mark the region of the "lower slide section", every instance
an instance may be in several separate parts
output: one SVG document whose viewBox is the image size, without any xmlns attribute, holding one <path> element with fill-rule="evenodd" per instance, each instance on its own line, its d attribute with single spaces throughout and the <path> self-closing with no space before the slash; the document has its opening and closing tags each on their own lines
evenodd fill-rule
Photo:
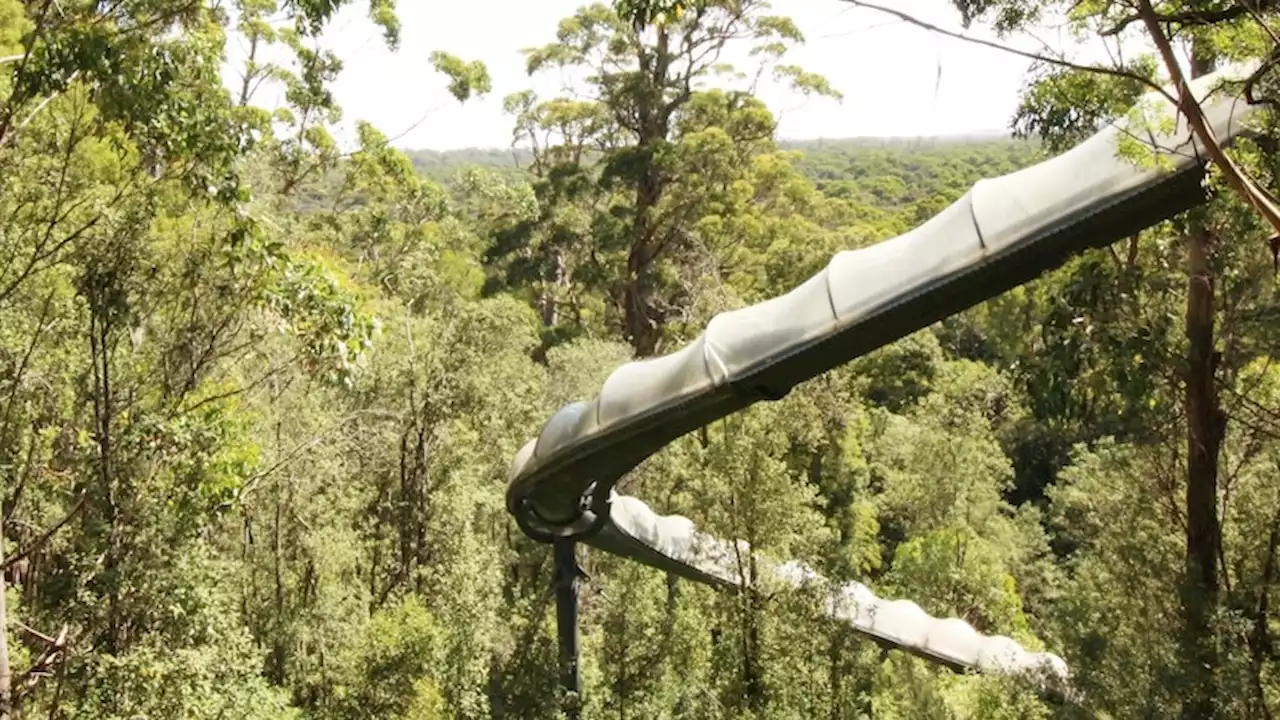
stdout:
<svg viewBox="0 0 1280 720">
<path fill-rule="evenodd" d="M 609 518 L 598 534 L 584 541 L 590 545 L 696 581 L 731 590 L 780 583 L 795 588 L 814 585 L 827 595 L 825 606 L 828 616 L 848 623 L 861 633 L 903 650 L 958 669 L 974 668 L 985 672 L 1026 675 L 1046 689 L 1066 688 L 1067 664 L 1055 654 L 1029 651 L 1009 637 L 983 635 L 961 619 L 932 617 L 912 601 L 882 599 L 861 583 L 834 584 L 800 562 L 778 562 L 757 556 L 756 566 L 763 576 L 755 578 L 742 577 L 743 559 L 752 549 L 744 541 L 730 542 L 699 531 L 690 519 L 676 515 L 659 515 L 640 499 L 613 493 Z"/>
</svg>

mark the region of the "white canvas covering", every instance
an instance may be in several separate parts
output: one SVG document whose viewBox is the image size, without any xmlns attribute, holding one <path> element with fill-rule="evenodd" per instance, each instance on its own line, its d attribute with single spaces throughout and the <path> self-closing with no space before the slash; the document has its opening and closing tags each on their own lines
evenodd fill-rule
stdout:
<svg viewBox="0 0 1280 720">
<path fill-rule="evenodd" d="M 612 492 L 620 477 L 678 436 L 757 401 L 780 395 L 795 384 L 1062 264 L 1074 252 L 1111 243 L 1204 200 L 1198 193 L 1204 160 L 1183 118 L 1170 133 L 1151 133 L 1145 123 L 1117 122 L 1062 155 L 1009 175 L 979 181 L 967 194 L 926 223 L 898 237 L 861 249 L 837 253 L 825 269 L 784 296 L 714 317 L 701 337 L 668 356 L 624 364 L 607 379 L 596 398 L 562 407 L 518 455 L 511 468 L 508 497 L 510 511 L 545 528 L 577 515 L 585 492 L 609 499 L 607 517 L 599 531 L 583 542 L 698 581 L 729 588 L 742 586 L 733 554 L 747 548 L 700 533 L 686 517 L 659 515 L 638 499 Z M 827 612 L 880 641 L 950 665 L 1009 674 L 1040 670 L 1062 679 L 1068 671 L 1061 657 L 1026 650 L 1008 637 L 983 636 L 962 620 L 932 618 L 911 601 L 881 599 L 862 584 L 832 586 Z M 1252 108 L 1232 93 L 1209 92 L 1247 75 L 1251 67 L 1233 66 L 1192 83 L 1216 137 L 1225 143 L 1239 135 Z M 825 581 L 801 563 L 765 563 L 772 578 L 794 585 Z M 1139 164 L 1117 156 L 1118 140 L 1138 137 L 1160 162 Z M 1174 109 L 1165 97 L 1153 93 L 1142 106 L 1170 118 Z"/>
<path fill-rule="evenodd" d="M 830 593 L 825 609 L 831 617 L 848 622 L 859 631 L 894 646 L 959 667 L 1007 673 L 1040 667 L 1053 676 L 1066 677 L 1066 664 L 1052 654 L 1029 652 L 1009 637 L 982 635 L 962 620 L 933 618 L 912 601 L 880 599 L 868 586 L 854 582 L 833 586 L 807 565 L 794 561 L 779 563 L 766 561 L 757 564 L 770 580 L 794 587 L 817 582 Z M 731 587 L 742 582 L 739 559 L 751 550 L 743 540 L 732 543 L 698 531 L 687 517 L 657 515 L 643 502 L 633 497 L 615 494 L 610 515 L 611 523 L 599 545 L 607 549 L 617 540 L 638 543 L 691 568 L 705 576 L 704 582 Z"/>
</svg>

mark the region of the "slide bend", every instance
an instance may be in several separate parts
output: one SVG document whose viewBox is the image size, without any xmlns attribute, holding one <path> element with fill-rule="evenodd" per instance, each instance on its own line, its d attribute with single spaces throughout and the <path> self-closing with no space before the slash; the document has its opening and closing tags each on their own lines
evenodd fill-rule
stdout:
<svg viewBox="0 0 1280 720">
<path fill-rule="evenodd" d="M 544 541 L 565 536 L 705 584 L 735 590 L 759 580 L 741 578 L 734 556 L 748 547 L 700 533 L 686 517 L 658 515 L 640 500 L 613 492 L 622 475 L 680 436 L 759 401 L 779 399 L 800 383 L 1034 278 L 1088 248 L 1108 245 L 1202 203 L 1205 156 L 1182 117 L 1165 133 L 1175 109 L 1165 96 L 1152 92 L 1139 107 L 1149 122 L 1117 121 L 1062 155 L 1011 174 L 977 182 L 967 194 L 926 223 L 900 236 L 861 249 L 837 253 L 825 269 L 784 296 L 715 316 L 701 336 L 671 355 L 625 364 L 610 375 L 595 399 L 564 405 L 517 455 L 510 470 L 507 506 L 528 535 Z M 879 641 L 954 668 L 1003 673 L 1040 673 L 1045 680 L 1066 679 L 1067 667 L 1056 655 L 1028 651 L 1009 637 L 983 635 L 962 620 L 933 618 L 911 601 L 881 599 L 859 582 L 832 587 L 826 609 L 830 616 Z M 1253 69 L 1233 65 L 1191 83 L 1214 134 L 1224 145 L 1242 134 L 1253 108 L 1228 89 Z M 797 562 L 768 562 L 770 579 L 793 585 L 825 581 L 811 569 Z M 1139 142 L 1156 162 L 1137 162 L 1117 156 L 1122 137 Z"/>
</svg>

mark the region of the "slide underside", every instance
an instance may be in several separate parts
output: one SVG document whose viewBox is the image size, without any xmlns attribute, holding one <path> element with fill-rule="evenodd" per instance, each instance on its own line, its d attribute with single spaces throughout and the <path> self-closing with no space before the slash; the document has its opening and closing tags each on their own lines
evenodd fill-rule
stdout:
<svg viewBox="0 0 1280 720">
<path fill-rule="evenodd" d="M 545 538 L 578 535 L 586 544 L 701 582 L 733 590 L 771 581 L 795 585 L 827 582 L 797 562 L 765 562 L 767 578 L 742 578 L 736 556 L 749 548 L 699 532 L 687 518 L 657 514 L 641 501 L 612 491 L 619 478 L 676 438 L 759 401 L 781 398 L 793 386 L 1039 276 L 1087 248 L 1105 246 L 1203 203 L 1204 156 L 1185 123 L 1169 101 L 1163 94 L 1151 93 L 1140 106 L 1138 116 L 1110 125 L 1068 152 L 1021 171 L 977 182 L 965 196 L 913 231 L 865 248 L 837 253 L 825 269 L 786 295 L 716 316 L 698 339 L 668 356 L 625 364 L 608 377 L 596 398 L 563 406 L 513 461 L 507 495 L 508 507 L 528 533 Z M 932 618 L 911 601 L 879 599 L 863 584 L 827 585 L 829 614 L 875 640 L 953 667 L 1005 673 L 1041 672 L 1064 679 L 1068 668 L 1056 655 L 1028 651 L 1008 637 L 982 635 L 962 620 Z M 1219 142 L 1227 143 L 1247 130 L 1245 120 L 1253 109 L 1239 98 L 1229 82 L 1243 79 L 1251 68 L 1234 66 L 1196 80 L 1192 87 Z M 1143 161 L 1120 157 L 1117 152 L 1123 139 L 1147 152 Z"/>
</svg>

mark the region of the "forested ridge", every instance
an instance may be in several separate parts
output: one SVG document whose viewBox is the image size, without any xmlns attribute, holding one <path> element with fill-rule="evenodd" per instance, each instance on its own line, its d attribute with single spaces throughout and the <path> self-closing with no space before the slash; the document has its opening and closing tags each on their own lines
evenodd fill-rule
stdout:
<svg viewBox="0 0 1280 720">
<path fill-rule="evenodd" d="M 820 103 L 842 99 L 823 77 L 786 61 L 801 32 L 758 0 L 587 4 L 542 45 L 525 51 L 530 74 L 576 68 L 584 79 L 561 98 L 518 93 L 504 100 L 521 151 L 405 152 L 364 123 L 356 147 L 340 146 L 331 131 L 342 116 L 330 89 L 343 60 L 324 49 L 323 32 L 346 2 L 0 0 L 0 560 L 0 718 L 313 719 L 560 718 L 549 547 L 524 538 L 503 507 L 508 463 L 559 406 L 591 397 L 619 363 L 677 350 L 720 312 L 783 294 L 825 266 L 833 253 L 889 239 L 931 217 L 978 181 L 1049 158 L 1128 110 L 1162 67 L 1155 56 L 1132 53 L 1109 73 L 1037 62 L 1011 126 L 1020 139 L 779 142 L 774 114 L 718 62 L 727 42 L 754 44 L 753 67 Z M 1076 692 L 1066 703 L 1040 697 L 1024 679 L 960 674 L 877 644 L 821 616 L 822 591 L 720 593 L 593 550 L 582 555 L 583 718 L 1269 718 L 1279 712 L 1280 395 L 1276 279 L 1266 219 L 1215 170 L 1212 202 L 1052 273 L 674 443 L 624 481 L 626 492 L 774 557 L 799 557 L 825 573 L 1066 658 Z M 1129 41 L 1154 27 L 1196 48 L 1200 70 L 1218 60 L 1271 57 L 1275 10 L 1243 3 L 1041 3 L 953 2 L 962 17 L 1012 31 L 1069 5 L 1074 26 Z M 438 87 L 463 103 L 492 90 L 484 65 L 441 52 L 432 56 Z M 1277 134 L 1265 120 L 1258 135 L 1229 150 L 1237 171 L 1273 189 Z M 357 4 L 395 48 L 401 31 L 392 1 Z M 254 103 L 264 85 L 284 87 L 287 107 L 271 112 Z M 246 63 L 223 75 L 229 36 L 249 48 Z"/>
</svg>

